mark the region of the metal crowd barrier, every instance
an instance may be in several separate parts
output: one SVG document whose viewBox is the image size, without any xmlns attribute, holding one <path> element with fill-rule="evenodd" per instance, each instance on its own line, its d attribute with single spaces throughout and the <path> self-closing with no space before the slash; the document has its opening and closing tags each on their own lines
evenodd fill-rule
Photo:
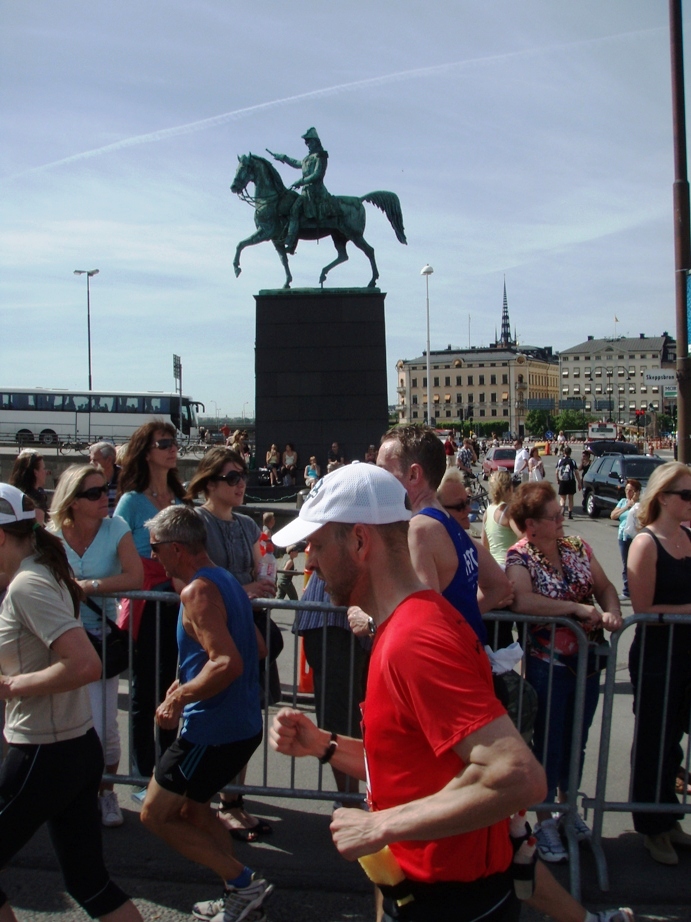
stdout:
<svg viewBox="0 0 691 922">
<path fill-rule="evenodd" d="M 637 615 L 626 619 L 620 631 L 608 636 L 610 646 L 598 649 L 599 655 L 607 657 L 604 688 L 601 692 L 602 712 L 595 797 L 587 797 L 578 791 L 579 760 L 582 742 L 589 644 L 587 636 L 578 623 L 569 618 L 536 617 L 499 610 L 485 615 L 491 639 L 497 636 L 499 624 L 506 622 L 516 625 L 521 646 L 526 650 L 528 629 L 531 624 L 550 625 L 552 642 L 557 626 L 566 626 L 574 632 L 578 646 L 574 713 L 568 803 L 538 803 L 533 809 L 564 813 L 569 859 L 570 889 L 576 899 L 580 897 L 580 857 L 573 822 L 579 804 L 594 811 L 592 846 L 600 888 L 607 891 L 609 885 L 607 867 L 602 845 L 602 828 L 605 811 L 628 812 L 634 809 L 644 812 L 676 812 L 691 813 L 691 796 L 684 794 L 681 806 L 652 803 L 632 803 L 630 787 L 628 799 L 613 800 L 606 797 L 614 704 L 617 654 L 622 637 L 627 630 L 639 623 L 650 624 L 691 625 L 691 616 Z M 298 784 L 297 776 L 306 774 L 296 767 L 296 759 L 278 761 L 280 773 L 289 775 L 288 784 L 279 784 L 270 776 L 268 734 L 273 711 L 286 704 L 314 712 L 313 696 L 299 691 L 299 636 L 293 632 L 293 667 L 290 682 L 283 682 L 281 700 L 273 704 L 265 704 L 263 712 L 264 733 L 261 780 L 258 784 L 229 785 L 225 790 L 232 793 L 311 800 L 330 800 L 335 798 L 345 803 L 357 803 L 363 799 L 361 793 L 338 793 L 334 786 L 324 784 L 324 767 L 320 765 L 316 785 Z M 156 601 L 156 697 L 159 702 L 165 692 L 159 683 L 161 620 L 161 603 L 179 603 L 179 597 L 174 593 L 134 591 L 107 595 L 107 597 Z M 254 611 L 291 611 L 304 610 L 345 613 L 346 609 L 322 603 L 258 598 L 252 602 Z M 146 785 L 149 779 L 132 772 L 133 739 L 132 722 L 128 717 L 129 763 L 127 772 L 104 776 L 105 780 L 126 785 Z M 362 691 L 353 686 L 353 650 L 358 640 L 351 634 L 350 682 L 347 691 L 349 703 Z M 684 763 L 687 775 L 691 769 L 691 715 Z M 550 661 L 547 725 L 551 707 L 553 671 L 556 663 L 553 657 Z M 269 672 L 267 667 L 264 677 L 264 701 L 270 701 Z M 519 692 L 517 723 L 520 724 L 523 695 Z M 133 643 L 130 631 L 128 660 L 132 665 Z M 271 634 L 267 630 L 268 663 L 271 659 Z M 668 673 L 663 708 L 667 709 L 669 686 Z M 535 754 L 542 762 L 549 742 L 547 738 L 543 753 Z M 325 663 L 322 681 L 324 689 L 328 680 Z M 131 715 L 131 684 L 128 682 L 129 709 Z M 326 630 L 323 636 L 323 659 L 326 652 Z M 658 799 L 661 758 L 658 754 Z M 525 675 L 525 656 L 521 665 L 522 681 Z M 591 737 L 590 746 L 597 746 L 598 742 Z M 160 746 L 156 745 L 156 760 L 160 754 Z M 635 746 L 637 734 L 636 726 L 633 739 Z M 617 775 L 624 776 L 624 768 Z"/>
<path fill-rule="evenodd" d="M 611 652 L 605 678 L 595 797 L 583 799 L 583 806 L 593 808 L 593 843 L 601 853 L 602 828 L 605 812 L 620 812 L 690 814 L 691 810 L 691 796 L 687 793 L 691 777 L 691 673 L 686 674 L 686 699 L 680 715 L 686 737 L 685 751 L 679 768 L 683 773 L 683 789 L 680 803 L 660 802 L 664 745 L 647 755 L 656 762 L 655 800 L 646 802 L 635 801 L 633 793 L 634 774 L 633 759 L 639 744 L 639 714 L 642 701 L 642 668 L 639 673 L 635 692 L 638 704 L 632 736 L 631 761 L 617 766 L 609 776 L 614 708 L 616 692 L 616 671 L 617 651 L 628 630 L 643 624 L 638 662 L 640 669 L 650 632 L 660 625 L 669 625 L 663 693 L 661 704 L 661 727 L 664 728 L 670 705 L 670 684 L 672 677 L 672 654 L 675 629 L 683 625 L 691 629 L 691 615 L 636 614 L 625 619 L 622 628 L 611 637 Z M 608 779 L 625 777 L 628 769 L 629 775 L 627 799 L 607 798 Z M 598 881 L 601 890 L 606 891 L 610 888 L 607 865 L 604 857 L 597 863 Z M 684 705 L 689 713 L 683 714 Z"/>
</svg>

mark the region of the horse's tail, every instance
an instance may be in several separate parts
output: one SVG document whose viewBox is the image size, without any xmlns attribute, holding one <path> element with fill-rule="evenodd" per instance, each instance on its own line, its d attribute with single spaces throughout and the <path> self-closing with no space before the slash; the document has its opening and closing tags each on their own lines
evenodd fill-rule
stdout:
<svg viewBox="0 0 691 922">
<path fill-rule="evenodd" d="M 399 242 L 403 244 L 407 244 L 403 223 L 402 212 L 398 196 L 394 193 L 386 191 L 374 191 L 361 197 L 360 201 L 370 203 L 382 210 L 390 222 Z"/>
</svg>

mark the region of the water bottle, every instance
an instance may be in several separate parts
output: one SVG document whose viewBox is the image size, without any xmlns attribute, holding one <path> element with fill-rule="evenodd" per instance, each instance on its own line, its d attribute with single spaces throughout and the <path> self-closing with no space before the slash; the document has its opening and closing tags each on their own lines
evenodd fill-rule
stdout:
<svg viewBox="0 0 691 922">
<path fill-rule="evenodd" d="M 268 580 L 274 583 L 276 582 L 277 570 L 277 562 L 273 553 L 267 550 L 267 551 L 262 558 L 258 576 L 259 580 Z"/>
</svg>

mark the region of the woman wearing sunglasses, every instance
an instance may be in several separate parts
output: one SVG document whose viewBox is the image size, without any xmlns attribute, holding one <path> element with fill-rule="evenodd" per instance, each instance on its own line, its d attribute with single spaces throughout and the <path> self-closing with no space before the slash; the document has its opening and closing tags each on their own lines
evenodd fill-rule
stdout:
<svg viewBox="0 0 691 922">
<path fill-rule="evenodd" d="M 207 551 L 212 561 L 230 572 L 243 587 L 249 598 L 273 598 L 277 592 L 274 581 L 257 579 L 261 563 L 260 538 L 262 531 L 251 517 L 235 511 L 243 504 L 248 476 L 246 463 L 240 454 L 229 448 L 218 447 L 206 452 L 188 486 L 188 499 L 193 500 L 202 493 L 206 501 L 195 510 L 205 522 L 207 531 Z M 258 836 L 272 831 L 268 823 L 247 813 L 243 808 L 242 795 L 234 798 L 222 794 L 219 814 L 233 837 L 242 841 L 254 841 Z M 279 653 L 272 644 L 271 659 Z M 244 773 L 236 780 L 241 784 L 244 780 Z"/>
<path fill-rule="evenodd" d="M 117 620 L 115 599 L 91 598 L 105 593 L 141 589 L 143 581 L 143 567 L 135 546 L 129 526 L 122 518 L 108 518 L 108 487 L 104 474 L 89 465 L 72 465 L 62 473 L 52 501 L 50 529 L 63 541 L 71 569 L 86 598 L 80 603 L 80 616 L 87 632 L 101 639 L 103 627 L 102 614 L 113 621 Z M 117 719 L 118 675 L 104 681 L 100 679 L 87 685 L 95 728 L 104 750 L 107 773 L 117 773 L 120 756 L 120 741 Z M 101 782 L 99 805 L 103 826 L 122 826 L 123 818 L 112 783 Z"/>
<path fill-rule="evenodd" d="M 114 515 L 123 518 L 131 529 L 134 542 L 144 568 L 144 589 L 170 591 L 173 587 L 160 563 L 152 557 L 148 530 L 144 524 L 166 506 L 183 502 L 185 492 L 177 472 L 178 450 L 175 427 L 161 419 L 144 424 L 132 435 L 122 460 L 118 486 L 121 493 Z M 152 775 L 156 757 L 156 738 L 154 734 L 154 717 L 157 704 L 157 678 L 159 694 L 162 698 L 176 677 L 177 659 L 176 625 L 179 605 L 172 603 L 161 603 L 159 672 L 156 676 L 156 601 L 138 602 L 125 601 L 118 624 L 128 628 L 131 619 L 134 645 L 131 675 L 131 716 L 133 740 L 132 762 L 134 770 L 147 779 Z M 176 731 L 158 729 L 158 741 L 163 752 L 176 739 Z M 144 790 L 134 795 L 138 802 L 143 802 Z"/>
<path fill-rule="evenodd" d="M 588 733 L 596 711 L 603 660 L 596 655 L 596 645 L 602 641 L 602 629 L 617 630 L 622 624 L 620 605 L 616 591 L 589 546 L 578 536 L 564 536 L 564 523 L 558 498 L 551 484 L 544 481 L 523 483 L 517 490 L 510 507 L 510 516 L 524 537 L 507 551 L 505 567 L 515 591 L 513 610 L 526 615 L 568 617 L 578 622 L 590 639 L 588 658 L 579 775 L 573 782 L 579 785 Z M 576 672 L 578 656 L 578 643 L 574 632 L 566 626 L 535 623 L 530 626 L 530 642 L 526 664 L 526 678 L 538 694 L 538 709 L 532 750 L 545 769 L 548 785 L 547 803 L 558 795 L 561 803 L 568 799 L 573 724 L 576 701 Z M 562 863 L 568 860 L 568 853 L 562 843 L 559 829 L 551 811 L 539 811 L 535 833 L 539 855 L 547 862 Z M 576 815 L 575 830 L 578 840 L 590 838 L 590 831 L 580 816 Z"/>
<path fill-rule="evenodd" d="M 676 804 L 675 786 L 677 773 L 684 757 L 681 741 L 683 734 L 689 731 L 689 698 L 691 691 L 691 625 L 664 626 L 638 624 L 629 655 L 629 667 L 634 696 L 634 710 L 637 720 L 636 742 L 632 754 L 633 802 Z M 646 487 L 639 507 L 638 520 L 643 529 L 631 542 L 627 562 L 630 597 L 634 613 L 691 614 L 691 530 L 682 523 L 691 521 L 691 469 L 679 462 L 669 462 L 655 469 Z M 691 848 L 691 836 L 683 831 L 679 823 L 684 814 L 633 812 L 635 830 L 644 835 L 644 843 L 654 860 L 667 865 L 676 865 L 679 859 L 674 847 Z M 658 765 L 661 758 L 658 794 Z"/>
<path fill-rule="evenodd" d="M 10 577 L 7 594 L 0 608 L 0 700 L 6 704 L 4 735 L 9 747 L 0 769 L 0 870 L 5 866 L 46 822 L 68 891 L 90 916 L 116 922 L 141 922 L 141 915 L 125 894 L 111 879 L 104 864 L 97 796 L 103 769 L 103 752 L 93 726 L 90 702 L 84 687 L 98 678 L 102 666 L 78 619 L 82 592 L 73 580 L 62 542 L 38 525 L 32 500 L 12 486 L 0 483 L 0 570 Z M 0 889 L 0 920 L 17 922 L 4 893 Z"/>
</svg>

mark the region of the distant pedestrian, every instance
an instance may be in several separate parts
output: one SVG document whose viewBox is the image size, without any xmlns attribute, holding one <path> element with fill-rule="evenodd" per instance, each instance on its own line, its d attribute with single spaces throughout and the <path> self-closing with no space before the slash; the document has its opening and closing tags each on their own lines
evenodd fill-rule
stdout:
<svg viewBox="0 0 691 922">
<path fill-rule="evenodd" d="M 566 508 L 568 500 L 568 518 L 573 520 L 573 513 L 574 495 L 581 486 L 578 470 L 576 464 L 571 457 L 571 448 L 567 444 L 563 449 L 563 454 L 557 462 L 556 472 L 559 500 L 561 505 L 562 515 L 566 516 Z"/>
</svg>

